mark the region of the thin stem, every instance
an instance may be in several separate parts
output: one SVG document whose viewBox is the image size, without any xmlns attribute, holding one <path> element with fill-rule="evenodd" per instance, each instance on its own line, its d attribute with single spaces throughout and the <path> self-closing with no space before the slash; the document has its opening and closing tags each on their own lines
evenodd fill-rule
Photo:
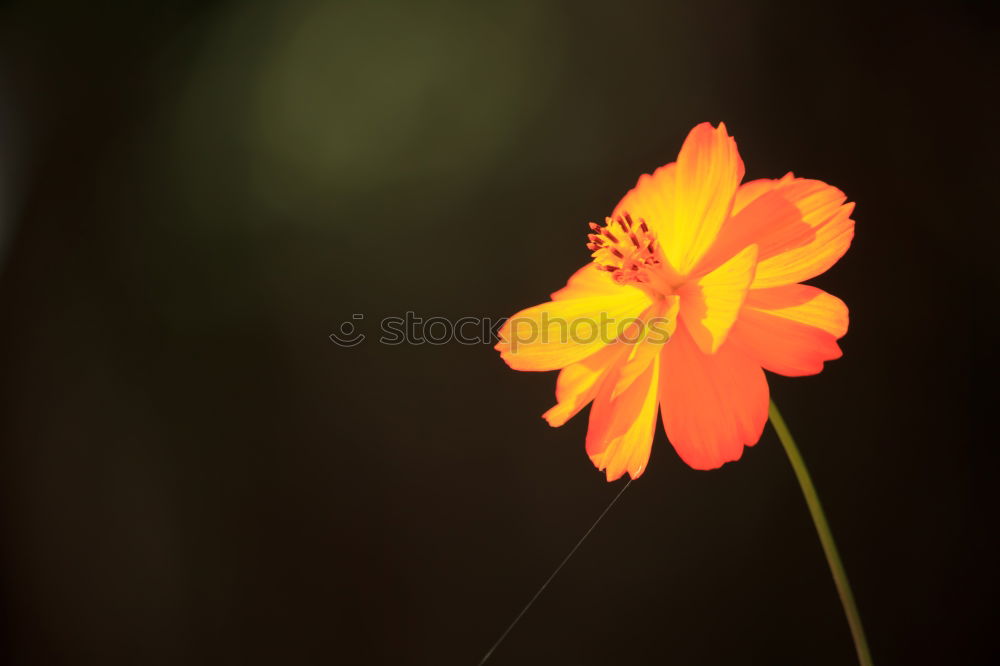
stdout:
<svg viewBox="0 0 1000 666">
<path fill-rule="evenodd" d="M 770 404 L 769 417 L 790 461 L 802 490 L 818 534 L 849 624 L 859 661 L 862 666 L 872 666 L 872 660 L 852 591 L 819 498 L 804 461 L 784 420 L 773 400 Z"/>
</svg>

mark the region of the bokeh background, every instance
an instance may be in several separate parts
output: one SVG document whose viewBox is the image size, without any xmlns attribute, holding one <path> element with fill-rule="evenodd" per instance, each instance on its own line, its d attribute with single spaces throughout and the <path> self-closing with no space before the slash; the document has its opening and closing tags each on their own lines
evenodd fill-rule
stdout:
<svg viewBox="0 0 1000 666">
<path fill-rule="evenodd" d="M 552 404 L 555 374 L 512 373 L 487 345 L 337 347 L 326 337 L 358 312 L 371 335 L 384 315 L 503 317 L 542 300 L 586 260 L 585 222 L 605 215 L 639 175 L 673 159 L 687 131 L 700 121 L 727 122 L 753 178 L 795 173 L 836 183 L 856 202 L 857 236 L 850 254 L 814 283 L 844 298 L 853 311 L 843 356 L 818 377 L 770 382 L 815 477 L 854 586 L 877 664 L 986 664 L 994 650 L 996 437 L 984 417 L 994 412 L 996 205 L 996 11 L 986 1 L 925 4 L 758 2 L 281 2 L 79 3 L 52 1 L 3 3 L 0 29 L 0 659 L 13 664 L 474 664 L 618 490 L 593 469 L 583 450 L 586 417 L 552 430 L 538 416 Z M 709 473 L 687 469 L 659 433 L 650 466 L 494 655 L 494 664 L 846 664 L 854 659 L 850 636 L 800 491 L 771 429 L 739 462 Z"/>
</svg>

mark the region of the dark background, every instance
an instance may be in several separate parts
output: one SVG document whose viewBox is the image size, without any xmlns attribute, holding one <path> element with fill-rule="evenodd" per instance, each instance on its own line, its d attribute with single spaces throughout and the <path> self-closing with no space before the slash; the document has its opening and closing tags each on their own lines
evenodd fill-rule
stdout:
<svg viewBox="0 0 1000 666">
<path fill-rule="evenodd" d="M 511 372 L 487 345 L 337 347 L 326 336 L 357 312 L 370 336 L 383 315 L 503 316 L 542 301 L 585 261 L 585 222 L 605 215 L 642 172 L 674 159 L 686 132 L 700 121 L 727 122 L 753 178 L 795 173 L 836 184 L 857 202 L 855 245 L 837 267 L 812 282 L 845 299 L 853 315 L 842 358 L 813 379 L 771 378 L 771 386 L 813 472 L 842 552 L 878 664 L 984 664 L 993 653 L 995 436 L 983 423 L 994 407 L 996 252 L 996 14 L 986 2 L 894 5 L 825 3 L 329 2 L 269 3 L 7 3 L 0 10 L 0 537 L 0 658 L 12 664 L 166 664 L 475 663 L 616 492 L 584 455 L 585 415 L 554 431 L 538 417 L 552 404 L 555 375 Z M 707 474 L 684 466 L 659 430 L 650 466 L 494 655 L 494 664 L 847 664 L 854 658 L 849 632 L 798 486 L 772 430 L 738 462 Z"/>
</svg>

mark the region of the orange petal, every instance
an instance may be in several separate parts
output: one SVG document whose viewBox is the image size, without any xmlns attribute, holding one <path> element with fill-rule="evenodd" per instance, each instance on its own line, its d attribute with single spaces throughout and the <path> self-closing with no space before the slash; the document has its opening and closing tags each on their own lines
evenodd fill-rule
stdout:
<svg viewBox="0 0 1000 666">
<path fill-rule="evenodd" d="M 768 385 L 760 365 L 731 340 L 712 355 L 702 353 L 682 323 L 671 341 L 664 349 L 660 382 L 660 403 L 666 434 L 681 458 L 694 469 L 713 469 L 741 457 L 744 445 L 751 446 L 758 441 L 767 418 L 769 397 Z"/>
<path fill-rule="evenodd" d="M 616 381 L 614 372 L 605 379 L 591 409 L 586 445 L 588 455 L 599 470 L 605 470 L 608 482 L 619 478 L 627 471 L 632 479 L 638 478 L 643 472 L 648 462 L 656 423 L 658 380 L 660 361 L 657 355 L 641 375 L 617 398 L 612 398 L 611 394 Z"/>
<path fill-rule="evenodd" d="M 551 427 L 558 427 L 564 424 L 594 399 L 605 376 L 615 368 L 619 361 L 629 350 L 624 344 L 613 344 L 605 347 L 596 353 L 561 370 L 557 379 L 556 392 L 557 404 L 542 415 Z"/>
<path fill-rule="evenodd" d="M 737 318 L 753 278 L 757 257 L 757 245 L 750 245 L 728 261 L 699 280 L 685 285 L 680 291 L 681 302 L 680 317 L 702 351 L 707 354 L 714 354 L 721 346 Z"/>
<path fill-rule="evenodd" d="M 816 374 L 822 370 L 824 362 L 841 357 L 841 351 L 836 340 L 846 332 L 848 324 L 848 312 L 845 304 L 839 299 L 817 288 L 805 285 L 790 285 L 783 287 L 751 291 L 738 321 L 730 335 L 767 370 L 787 376 L 800 376 Z"/>
<path fill-rule="evenodd" d="M 648 175 L 642 176 L 635 187 L 625 195 L 614 211 L 613 217 L 628 211 L 634 218 L 644 218 L 657 237 L 669 266 L 680 275 L 688 274 L 701 257 L 712 245 L 732 207 L 734 195 L 744 172 L 735 142 L 727 133 L 724 123 L 715 129 L 708 123 L 702 123 L 691 130 L 682 147 L 676 164 L 669 164 Z"/>
<path fill-rule="evenodd" d="M 521 311 L 509 319 L 500 330 L 498 343 L 495 347 L 510 367 L 517 370 L 540 371 L 560 369 L 582 360 L 615 341 L 627 325 L 650 305 L 650 297 L 639 289 L 623 290 L 612 296 L 607 295 L 552 301 Z"/>
<path fill-rule="evenodd" d="M 787 319 L 820 329 L 839 339 L 847 332 L 849 321 L 848 308 L 842 300 L 820 289 L 809 285 L 796 284 L 766 289 L 753 289 L 748 293 L 745 308 L 763 311 L 770 315 Z"/>
<path fill-rule="evenodd" d="M 695 269 L 695 274 L 709 270 L 751 243 L 759 246 L 759 263 L 752 287 L 756 289 L 790 284 L 816 276 L 829 268 L 846 252 L 853 236 L 854 221 L 849 218 L 854 204 L 845 204 L 846 196 L 838 189 L 816 180 L 798 179 L 789 175 L 779 181 L 754 181 L 746 185 L 748 191 L 737 193 L 734 215 L 726 222 L 715 244 Z"/>
<path fill-rule="evenodd" d="M 735 216 L 741 211 L 750 203 L 769 191 L 783 185 L 788 182 L 794 179 L 794 174 L 789 172 L 781 179 L 760 179 L 746 182 L 739 186 L 735 194 L 733 208 L 731 212 L 731 216 Z M 723 228 L 728 227 L 728 220 Z"/>
</svg>

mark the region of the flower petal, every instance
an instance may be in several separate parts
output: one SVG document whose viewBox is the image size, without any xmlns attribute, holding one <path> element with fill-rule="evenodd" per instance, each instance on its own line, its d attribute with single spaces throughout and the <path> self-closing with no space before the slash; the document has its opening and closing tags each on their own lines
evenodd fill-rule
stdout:
<svg viewBox="0 0 1000 666">
<path fill-rule="evenodd" d="M 614 400 L 645 372 L 649 365 L 659 354 L 676 328 L 679 299 L 673 297 L 656 302 L 648 308 L 617 342 L 588 357 L 561 370 L 557 381 L 556 392 L 557 404 L 542 415 L 552 427 L 560 427 L 593 400 L 601 386 L 601 382 L 614 369 L 616 373 L 610 399 Z"/>
<path fill-rule="evenodd" d="M 814 277 L 831 267 L 846 251 L 853 237 L 854 222 L 850 217 L 854 203 L 847 203 L 843 192 L 820 181 L 794 178 L 790 174 L 781 180 L 769 181 L 752 181 L 739 189 L 733 216 L 727 221 L 710 251 L 700 261 L 695 274 L 710 270 L 751 243 L 759 245 L 759 263 L 752 287 L 756 289 L 790 284 Z"/>
<path fill-rule="evenodd" d="M 613 219 L 628 212 L 634 220 L 646 222 L 660 245 L 664 250 L 666 262 L 664 269 L 673 272 L 673 261 L 666 250 L 675 234 L 676 172 L 677 163 L 669 163 L 658 168 L 651 174 L 643 174 L 638 180 L 636 186 L 626 193 L 612 213 Z"/>
<path fill-rule="evenodd" d="M 649 458 L 656 425 L 658 382 L 660 359 L 656 356 L 641 375 L 617 398 L 612 398 L 612 391 L 616 381 L 615 372 L 606 377 L 591 409 L 586 445 L 588 455 L 599 470 L 605 470 L 608 482 L 619 478 L 627 471 L 632 479 L 638 478 L 644 471 Z"/>
<path fill-rule="evenodd" d="M 845 304 L 839 299 L 817 288 L 805 285 L 789 285 L 784 287 L 750 291 L 737 323 L 732 329 L 731 336 L 767 370 L 787 376 L 803 376 L 820 373 L 825 361 L 837 359 L 843 354 L 835 341 L 847 331 L 848 312 Z"/>
<path fill-rule="evenodd" d="M 769 397 L 768 385 L 760 365 L 731 339 L 714 355 L 703 354 L 682 324 L 664 350 L 660 383 L 660 403 L 666 434 L 681 458 L 694 469 L 713 469 L 741 457 L 744 445 L 751 446 L 758 441 L 767 418 Z"/>
<path fill-rule="evenodd" d="M 712 245 L 731 209 L 735 192 L 745 172 L 734 141 L 727 133 L 723 122 L 715 129 L 708 123 L 702 123 L 691 130 L 682 147 L 676 164 L 669 164 L 648 175 L 642 176 L 635 187 L 629 191 L 615 209 L 613 217 L 628 211 L 634 218 L 644 218 L 653 231 L 670 267 L 680 275 L 688 274 L 701 257 Z"/>
<path fill-rule="evenodd" d="M 731 219 L 744 209 L 747 205 L 775 188 L 779 181 L 776 179 L 758 179 L 742 183 L 735 193 L 733 207 L 731 211 Z M 719 234 L 725 232 L 730 225 L 728 219 Z"/>
<path fill-rule="evenodd" d="M 642 315 L 640 324 L 642 328 L 635 328 L 628 331 L 626 340 L 638 342 L 629 345 L 629 351 L 622 359 L 622 365 L 610 398 L 615 398 L 626 390 L 645 370 L 654 357 L 658 356 L 675 331 L 677 325 L 680 300 L 675 295 L 656 302 Z"/>
<path fill-rule="evenodd" d="M 509 319 L 499 331 L 500 340 L 495 347 L 509 366 L 515 370 L 542 371 L 560 369 L 582 360 L 616 340 L 627 323 L 632 321 L 650 305 L 650 297 L 639 289 L 623 290 L 612 296 L 607 295 L 552 301 L 521 311 Z"/>
<path fill-rule="evenodd" d="M 633 286 L 616 283 L 609 272 L 602 270 L 598 264 L 590 262 L 575 272 L 569 279 L 566 286 L 550 295 L 553 300 L 566 300 L 574 298 L 582 298 L 603 295 L 613 296 L 618 295 L 626 291 L 635 292 L 642 291 Z"/>
<path fill-rule="evenodd" d="M 680 317 L 702 351 L 707 354 L 714 354 L 721 346 L 738 316 L 753 278 L 757 257 L 757 245 L 749 245 L 728 261 L 699 280 L 685 285 L 679 292 L 681 299 Z"/>
<path fill-rule="evenodd" d="M 733 138 L 729 136 L 723 123 L 716 129 L 708 123 L 701 123 L 690 132 L 678 156 L 677 168 L 675 216 L 677 234 L 671 240 L 680 255 L 677 262 L 671 261 L 681 274 L 687 274 L 714 242 L 722 225 L 730 213 L 735 193 L 744 174 L 744 167 Z"/>
<path fill-rule="evenodd" d="M 795 284 L 765 289 L 752 289 L 747 296 L 744 308 L 763 311 L 770 315 L 787 319 L 820 329 L 839 339 L 848 332 L 849 314 L 846 304 L 835 296 L 810 285 Z"/>
<path fill-rule="evenodd" d="M 618 364 L 620 360 L 628 351 L 628 347 L 619 343 L 607 346 L 590 356 L 561 370 L 557 379 L 556 390 L 557 404 L 543 414 L 543 418 L 553 427 L 558 427 L 564 424 L 593 400 L 601 386 L 601 382 Z"/>
</svg>

